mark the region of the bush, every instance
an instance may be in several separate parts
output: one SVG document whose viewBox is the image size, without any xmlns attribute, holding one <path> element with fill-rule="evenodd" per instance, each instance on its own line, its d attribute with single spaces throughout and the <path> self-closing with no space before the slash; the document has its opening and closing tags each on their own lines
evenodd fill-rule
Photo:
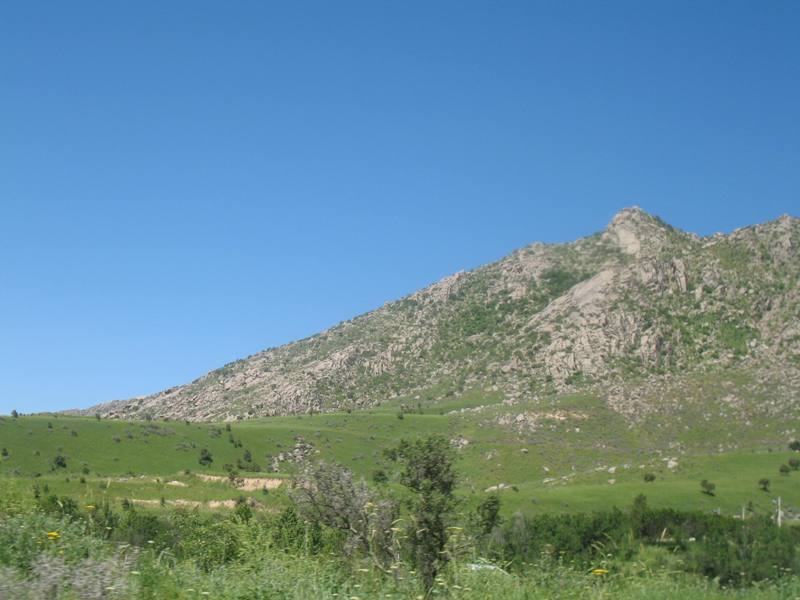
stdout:
<svg viewBox="0 0 800 600">
<path fill-rule="evenodd" d="M 707 480 L 702 480 L 700 486 L 701 484 L 701 489 L 702 493 L 711 496 L 715 496 L 715 488 L 716 488 L 715 484 Z"/>
<path fill-rule="evenodd" d="M 207 467 L 213 462 L 213 458 L 210 452 L 206 447 L 200 450 L 200 455 L 198 461 L 200 465 Z"/>
<path fill-rule="evenodd" d="M 719 518 L 701 542 L 693 546 L 689 553 L 689 564 L 690 568 L 711 578 L 718 578 L 721 584 L 726 585 L 732 584 L 737 585 L 778 578 L 795 567 L 795 542 L 790 533 L 779 528 L 766 517 L 756 517 L 739 524 L 731 519 Z"/>
<path fill-rule="evenodd" d="M 645 473 L 643 479 L 644 477 L 644 481 L 648 483 L 653 482 L 656 480 L 656 475 L 652 473 Z"/>
<path fill-rule="evenodd" d="M 300 515 L 309 521 L 338 530 L 346 537 L 345 552 L 351 554 L 357 550 L 372 556 L 381 563 L 387 562 L 390 557 L 391 537 L 391 526 L 397 515 L 397 508 L 393 502 L 381 498 L 362 480 L 356 480 L 352 472 L 337 464 L 322 462 L 307 464 L 295 481 L 290 493 Z"/>
<path fill-rule="evenodd" d="M 498 494 L 492 493 L 484 500 L 479 504 L 476 510 L 476 522 L 479 533 L 486 535 L 490 534 L 501 522 L 500 511 L 501 501 Z"/>
<path fill-rule="evenodd" d="M 375 484 L 384 484 L 388 482 L 388 476 L 385 471 L 386 470 L 380 469 L 375 469 L 373 473 L 372 479 Z"/>
</svg>

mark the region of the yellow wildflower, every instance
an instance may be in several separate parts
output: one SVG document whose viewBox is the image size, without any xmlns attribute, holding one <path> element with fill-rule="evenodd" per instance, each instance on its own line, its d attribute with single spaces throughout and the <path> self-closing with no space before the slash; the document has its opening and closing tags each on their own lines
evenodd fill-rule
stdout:
<svg viewBox="0 0 800 600">
<path fill-rule="evenodd" d="M 49 540 L 56 541 L 61 537 L 59 532 L 55 531 L 50 531 L 52 532 L 47 532 L 47 537 Z"/>
<path fill-rule="evenodd" d="M 603 568 L 596 568 L 591 571 L 592 575 L 599 576 L 603 576 L 608 574 L 609 572 L 607 569 Z"/>
</svg>

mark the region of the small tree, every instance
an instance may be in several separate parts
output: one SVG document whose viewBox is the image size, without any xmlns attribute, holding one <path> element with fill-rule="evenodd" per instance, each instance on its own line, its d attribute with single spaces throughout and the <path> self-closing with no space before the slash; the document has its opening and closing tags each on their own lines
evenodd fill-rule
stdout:
<svg viewBox="0 0 800 600">
<path fill-rule="evenodd" d="M 758 482 L 759 487 L 764 491 L 767 492 L 769 491 L 770 481 L 768 478 L 761 478 Z"/>
<path fill-rule="evenodd" d="M 656 479 L 656 475 L 652 473 L 645 473 L 644 476 L 644 481 L 647 483 L 654 482 Z"/>
<path fill-rule="evenodd" d="M 402 440 L 397 448 L 387 454 L 390 459 L 398 460 L 404 465 L 399 481 L 413 493 L 413 499 L 408 502 L 412 521 L 408 533 L 413 559 L 426 590 L 431 590 L 436 577 L 448 560 L 444 552 L 448 539 L 448 529 L 456 503 L 454 494 L 457 479 L 454 467 L 455 454 L 448 440 L 440 436 L 432 436 L 410 443 Z"/>
<path fill-rule="evenodd" d="M 792 458 L 793 459 L 789 459 L 788 464 L 792 470 L 796 470 L 800 469 L 800 459 Z"/>
<path fill-rule="evenodd" d="M 397 507 L 390 501 L 381 498 L 361 480 L 356 480 L 352 472 L 338 464 L 321 461 L 305 464 L 289 492 L 297 507 L 299 514 L 312 523 L 325 525 L 343 532 L 346 536 L 345 552 L 349 554 L 359 549 L 370 556 L 383 568 L 387 565 L 391 558 L 392 525 L 397 515 Z"/>
<path fill-rule="evenodd" d="M 715 488 L 716 488 L 715 484 L 705 479 L 701 481 L 701 485 L 702 493 L 711 496 L 715 496 Z"/>
<path fill-rule="evenodd" d="M 53 464 L 53 469 L 60 468 L 67 468 L 67 463 L 66 459 L 62 454 L 58 454 L 54 457 Z"/>
<path fill-rule="evenodd" d="M 492 493 L 484 500 L 479 504 L 476 510 L 477 524 L 480 532 L 485 535 L 490 534 L 501 521 L 500 513 L 501 500 L 498 494 Z"/>
<path fill-rule="evenodd" d="M 200 452 L 200 456 L 198 462 L 203 466 L 207 467 L 213 462 L 213 458 L 210 452 L 207 448 L 203 448 Z"/>
<path fill-rule="evenodd" d="M 780 474 L 784 476 L 788 476 L 791 470 L 791 469 L 787 464 L 784 464 L 780 465 L 779 470 Z"/>
<path fill-rule="evenodd" d="M 252 462 L 252 455 L 249 449 L 245 449 L 243 457 L 244 461 L 248 463 Z"/>
<path fill-rule="evenodd" d="M 790 450 L 800 452 L 800 440 L 795 440 L 791 442 L 790 442 L 788 446 Z M 13 415 L 15 411 L 11 413 Z"/>
<path fill-rule="evenodd" d="M 17 410 L 13 409 L 11 412 L 11 415 L 13 419 L 17 419 L 19 416 L 19 412 L 18 414 Z"/>
<path fill-rule="evenodd" d="M 1 451 L 0 452 L 0 456 L 2 456 L 2 458 L 6 458 L 9 456 L 9 452 L 7 448 L 3 447 Z"/>
</svg>

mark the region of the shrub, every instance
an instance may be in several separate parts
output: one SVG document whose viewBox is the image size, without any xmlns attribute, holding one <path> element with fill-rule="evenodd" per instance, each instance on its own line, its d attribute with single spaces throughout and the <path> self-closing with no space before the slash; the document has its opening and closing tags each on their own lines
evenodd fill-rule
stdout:
<svg viewBox="0 0 800 600">
<path fill-rule="evenodd" d="M 780 529 L 766 517 L 755 517 L 744 522 L 737 522 L 732 519 L 718 518 L 700 542 L 690 548 L 688 564 L 690 568 L 711 578 L 718 578 L 722 585 L 738 585 L 777 578 L 789 571 L 795 566 L 795 542 L 788 531 Z"/>
<path fill-rule="evenodd" d="M 716 487 L 714 483 L 713 483 L 705 479 L 701 481 L 701 491 L 705 494 L 710 496 L 714 496 Z"/>
<path fill-rule="evenodd" d="M 759 488 L 760 487 L 763 491 L 767 492 L 769 491 L 770 481 L 770 480 L 766 478 L 763 478 L 758 481 Z"/>
<path fill-rule="evenodd" d="M 644 481 L 648 483 L 653 482 L 656 480 L 656 475 L 648 472 L 644 474 Z"/>
<path fill-rule="evenodd" d="M 484 500 L 479 504 L 476 510 L 477 525 L 479 532 L 485 535 L 490 534 L 501 522 L 500 511 L 501 501 L 498 494 L 492 493 Z"/>
<path fill-rule="evenodd" d="M 779 468 L 779 473 L 784 476 L 788 476 L 791 470 L 789 466 L 786 464 L 781 464 Z"/>
<path fill-rule="evenodd" d="M 385 471 L 386 470 L 381 469 L 377 469 L 373 471 L 372 478 L 374 483 L 379 484 L 384 484 L 388 482 L 388 476 Z"/>
<path fill-rule="evenodd" d="M 200 455 L 198 461 L 200 465 L 207 467 L 213 462 L 213 458 L 210 452 L 206 447 L 200 450 Z"/>
<path fill-rule="evenodd" d="M 321 461 L 307 464 L 296 479 L 290 491 L 290 496 L 295 501 L 299 515 L 311 522 L 326 526 L 342 532 L 346 539 L 344 550 L 349 555 L 358 550 L 370 555 L 383 564 L 390 558 L 391 526 L 397 515 L 395 503 L 381 498 L 361 480 L 356 480 L 352 472 L 338 464 Z"/>
</svg>

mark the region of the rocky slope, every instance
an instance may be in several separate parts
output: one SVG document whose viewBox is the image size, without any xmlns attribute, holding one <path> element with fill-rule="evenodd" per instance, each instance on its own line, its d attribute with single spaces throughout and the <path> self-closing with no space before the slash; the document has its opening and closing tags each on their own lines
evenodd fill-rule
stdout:
<svg viewBox="0 0 800 600">
<path fill-rule="evenodd" d="M 634 206 L 618 213 L 603 232 L 564 245 L 531 244 L 498 261 L 469 272 L 456 273 L 420 291 L 309 338 L 238 360 L 191 382 L 151 396 L 99 405 L 81 412 L 128 418 L 146 416 L 204 420 L 365 408 L 391 402 L 430 405 L 455 399 L 471 390 L 493 390 L 511 405 L 572 390 L 591 389 L 604 398 L 608 407 L 632 420 L 652 409 L 653 390 L 692 374 L 742 369 L 772 389 L 781 411 L 796 411 L 800 379 L 800 220 L 789 217 L 705 238 L 678 230 Z"/>
</svg>

